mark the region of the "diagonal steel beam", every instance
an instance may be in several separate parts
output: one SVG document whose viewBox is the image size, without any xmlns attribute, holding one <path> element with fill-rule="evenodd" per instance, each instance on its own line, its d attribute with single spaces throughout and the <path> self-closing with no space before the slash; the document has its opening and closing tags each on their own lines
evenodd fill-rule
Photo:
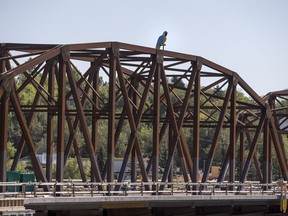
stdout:
<svg viewBox="0 0 288 216">
<path fill-rule="evenodd" d="M 184 119 L 185 115 L 188 105 L 189 98 L 192 91 L 193 85 L 196 75 L 198 68 L 194 66 L 188 86 L 188 90 L 186 92 L 184 100 L 179 118 L 177 123 L 174 113 L 174 109 L 171 101 L 169 95 L 169 91 L 168 84 L 166 78 L 164 69 L 161 70 L 161 77 L 165 96 L 166 94 L 166 99 L 168 112 L 170 116 L 171 122 L 171 126 L 173 127 L 174 135 L 173 140 L 171 144 L 170 154 L 167 161 L 162 179 L 162 181 L 166 181 L 169 173 L 170 173 L 171 165 L 175 149 L 177 145 L 179 153 L 180 154 L 184 153 L 182 147 L 184 146 L 180 144 L 184 144 L 181 142 L 181 129 Z M 190 173 L 192 174 L 192 162 L 191 157 L 186 157 L 186 162 L 188 162 L 188 165 L 190 169 Z M 186 177 L 185 177 L 188 182 L 188 177 L 185 173 Z M 189 150 L 185 149 L 187 154 Z M 180 142 L 178 146 L 178 141 L 180 141 Z M 185 171 L 185 167 L 181 167 L 184 169 Z M 184 164 L 181 165 L 184 166 Z"/>
<path fill-rule="evenodd" d="M 91 163 L 92 170 L 93 174 L 94 175 L 97 182 L 101 182 L 102 180 L 100 173 L 100 172 L 96 157 L 94 153 L 94 150 L 87 123 L 85 119 L 85 116 L 79 95 L 78 96 L 77 86 L 76 82 L 72 74 L 72 69 L 70 64 L 68 64 L 67 71 L 67 75 L 70 85 L 75 103 L 76 108 L 78 112 L 78 115 L 83 133 L 84 138 L 88 151 Z"/>
<path fill-rule="evenodd" d="M 65 165 L 68 158 L 69 154 L 70 151 L 72 146 L 74 146 L 75 136 L 76 131 L 79 123 L 79 117 L 80 116 L 76 115 L 72 128 L 71 127 L 69 138 L 65 149 L 64 158 L 64 163 Z M 85 94 L 82 95 L 81 102 L 81 103 L 83 107 L 85 103 L 87 98 L 88 93 L 90 88 L 88 84 L 87 84 L 84 89 Z M 93 74 L 90 74 L 88 78 L 88 82 L 91 83 L 93 80 Z"/>
<path fill-rule="evenodd" d="M 155 57 L 152 57 L 152 65 L 151 70 L 148 76 L 148 77 L 143 93 L 138 110 L 138 112 L 135 119 L 135 125 L 138 127 L 140 123 L 143 113 L 144 107 L 146 103 L 146 99 L 150 90 L 150 87 L 156 70 L 156 66 Z M 118 178 L 118 182 L 122 182 L 124 177 L 124 173 L 127 166 L 128 160 L 132 150 L 136 136 L 136 133 L 131 133 L 126 150 L 123 162 L 121 168 Z M 143 170 L 142 174 L 144 174 L 144 178 L 147 178 L 145 177 L 145 173 Z M 145 182 L 145 180 L 148 181 L 148 179 L 143 179 Z"/>
<path fill-rule="evenodd" d="M 272 140 L 273 140 L 274 149 L 275 149 L 277 157 L 284 180 L 287 181 L 288 179 L 288 172 L 287 161 L 285 153 L 285 151 L 283 151 L 283 147 L 280 142 L 276 127 L 275 122 L 272 118 L 272 114 L 270 113 L 267 115 L 270 116 L 269 126 Z"/>
<path fill-rule="evenodd" d="M 59 64 L 60 64 L 60 69 L 58 74 L 56 74 L 56 78 L 58 82 L 58 88 L 60 92 L 59 94 L 58 109 L 60 111 L 58 117 L 58 134 L 59 136 L 57 140 L 57 157 L 56 180 L 58 177 L 59 181 L 63 181 L 64 173 L 64 169 L 67 159 L 65 157 L 64 146 L 64 132 L 65 118 L 71 135 L 73 133 L 73 145 L 78 165 L 81 177 L 83 181 L 86 181 L 86 177 L 82 160 L 78 146 L 77 142 L 74 136 L 75 130 L 73 130 L 72 120 L 71 120 L 70 116 L 66 115 L 65 112 L 68 108 L 65 93 L 66 88 L 65 87 L 66 81 L 66 77 L 67 65 L 70 61 L 69 60 L 69 56 L 67 48 L 63 48 L 62 53 Z M 51 158 L 51 149 L 49 149 L 50 155 Z M 61 187 L 58 188 L 61 190 Z"/>
<path fill-rule="evenodd" d="M 36 66 L 34 70 L 32 71 L 30 76 L 26 74 L 28 73 L 26 72 L 27 73 L 23 72 L 24 73 L 25 73 L 27 78 L 26 79 L 21 85 L 21 86 L 18 87 L 16 91 L 18 95 L 19 93 L 29 84 L 30 84 L 33 79 L 40 74 L 43 69 L 47 64 L 43 65 L 44 62 Z M 16 61 L 17 66 L 18 66 L 21 64 Z"/>
<path fill-rule="evenodd" d="M 208 178 L 209 171 L 211 168 L 215 153 L 218 142 L 218 141 L 225 117 L 226 111 L 228 107 L 228 105 L 232 92 L 233 87 L 233 83 L 230 82 L 226 93 L 225 99 L 223 103 L 223 107 L 221 112 L 219 118 L 217 126 L 215 130 L 214 136 L 213 138 L 211 147 L 209 152 L 205 169 L 202 179 L 202 182 L 206 182 Z"/>
<path fill-rule="evenodd" d="M 25 139 L 23 134 L 20 140 L 20 141 L 20 142 L 17 148 L 11 168 L 11 170 L 15 170 L 21 156 L 25 145 Z M 40 98 L 40 93 L 41 92 L 37 91 L 32 104 L 30 113 L 29 114 L 27 120 L 27 124 L 29 128 L 35 113 L 36 106 Z M 41 75 L 40 85 L 42 85 L 44 84 L 47 77 L 48 71 L 50 70 L 51 66 L 51 61 L 49 62 L 47 62 L 47 64 L 42 76 Z"/>
<path fill-rule="evenodd" d="M 263 181 L 263 175 L 261 171 L 260 164 L 258 158 L 256 154 L 254 154 L 253 157 L 253 161 L 255 165 L 258 176 L 261 182 Z M 245 134 L 246 133 L 247 140 L 249 144 L 250 148 L 250 150 L 253 145 L 249 130 L 246 130 Z M 248 158 L 247 159 L 248 161 Z"/>
<path fill-rule="evenodd" d="M 33 59 L 20 65 L 19 66 L 8 71 L 0 75 L 0 81 L 4 80 L 5 79 L 9 79 L 14 77 L 20 74 L 34 66 L 42 63 L 60 54 L 62 46 L 63 45 L 60 45 L 48 50 L 42 54 L 41 54 Z"/>
<path fill-rule="evenodd" d="M 74 150 L 76 157 L 80 173 L 82 181 L 84 182 L 88 182 L 87 181 L 86 175 L 84 170 L 84 166 L 80 152 L 79 146 L 77 141 L 74 135 L 73 138 L 73 144 Z M 74 131 L 72 121 L 70 117 L 71 116 L 66 115 L 66 122 L 67 122 L 70 133 L 71 135 L 71 133 L 75 134 L 75 129 Z M 67 162 L 67 158 L 64 158 L 64 167 L 66 163 Z M 66 105 L 67 107 L 67 102 Z"/>
<path fill-rule="evenodd" d="M 36 155 L 36 149 L 34 144 L 33 139 L 28 126 L 26 122 L 26 120 L 22 111 L 21 108 L 18 98 L 16 94 L 15 89 L 13 89 L 10 96 L 10 100 L 12 104 L 17 118 L 21 129 L 26 140 L 26 141 L 31 159 L 32 164 L 35 172 L 36 177 L 38 181 L 47 182 L 47 180 L 41 168 L 40 162 L 39 161 Z"/>
<path fill-rule="evenodd" d="M 179 128 L 183 125 L 179 119 L 178 124 L 177 126 L 177 122 L 172 102 L 169 95 L 169 89 L 164 70 L 161 70 L 161 74 L 162 84 L 164 92 L 164 94 L 167 104 L 167 113 L 169 114 L 171 125 L 173 129 L 173 140 L 171 144 L 170 155 L 168 155 L 168 158 L 165 166 L 164 173 L 162 177 L 162 182 L 164 182 L 167 180 L 172 164 L 174 153 L 177 146 L 177 148 L 178 152 L 181 166 L 184 178 L 184 179 L 187 183 L 188 179 L 188 174 L 186 166 L 184 161 L 183 154 L 183 149 L 181 144 L 180 137 L 181 133 Z M 161 191 L 164 187 L 164 185 L 161 185 Z"/>
<path fill-rule="evenodd" d="M 118 142 L 120 135 L 122 129 L 125 121 L 125 116 L 126 114 L 125 107 L 123 107 L 122 113 L 120 118 L 118 122 L 115 134 L 115 150 L 117 149 L 119 145 Z M 103 180 L 104 179 L 105 179 L 107 175 L 107 170 L 108 168 L 107 159 L 104 166 L 104 168 L 101 175 Z"/>
<path fill-rule="evenodd" d="M 98 70 L 102 63 L 103 59 L 105 56 L 106 55 L 101 55 L 100 57 L 96 59 L 92 62 L 90 67 L 89 68 L 84 74 L 85 75 L 78 74 L 82 77 L 77 81 L 77 86 L 79 86 L 84 82 L 86 82 L 86 85 L 90 86 L 91 90 L 94 87 L 89 84 L 91 83 L 86 81 L 87 77 L 88 77 L 97 70 Z M 68 100 L 72 94 L 72 93 L 71 89 L 66 95 L 66 100 Z M 97 95 L 99 99 L 99 97 L 97 91 L 93 91 L 93 93 Z M 71 60 L 70 63 L 71 64 L 72 64 Z"/>
<path fill-rule="evenodd" d="M 262 131 L 264 124 L 266 116 L 266 111 L 263 107 L 260 120 L 256 131 L 254 136 L 252 144 L 251 144 L 249 152 L 247 157 L 246 162 L 244 166 L 243 171 L 240 176 L 240 182 L 244 182 L 247 176 L 248 172 L 248 170 L 251 164 L 251 160 L 254 155 L 255 155 L 257 144 L 260 134 Z"/>
<path fill-rule="evenodd" d="M 141 151 L 138 138 L 136 135 L 137 133 L 137 129 L 139 122 L 139 120 L 137 123 L 137 118 L 135 121 L 131 107 L 129 98 L 127 90 L 125 85 L 124 78 L 121 68 L 121 66 L 119 58 L 117 58 L 117 63 L 116 61 L 118 76 L 119 80 L 121 89 L 123 95 L 124 105 L 126 109 L 126 112 L 128 116 L 128 120 L 131 130 L 131 134 L 124 160 L 121 169 L 119 177 L 122 177 L 117 179 L 119 180 L 118 181 L 123 178 L 124 172 L 126 168 L 128 160 L 128 158 L 131 153 L 132 148 L 134 142 L 135 149 L 137 153 L 138 160 L 140 168 L 143 178 L 144 181 L 148 181 L 148 178 L 145 167 Z M 139 111 L 143 112 L 139 109 Z M 139 117 L 139 112 L 138 115 Z"/>
</svg>

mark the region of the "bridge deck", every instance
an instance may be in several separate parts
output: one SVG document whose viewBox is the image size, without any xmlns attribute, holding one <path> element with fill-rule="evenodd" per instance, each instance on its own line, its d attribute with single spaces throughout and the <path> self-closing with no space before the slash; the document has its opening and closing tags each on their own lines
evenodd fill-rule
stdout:
<svg viewBox="0 0 288 216">
<path fill-rule="evenodd" d="M 48 211 L 61 212 L 61 214 L 66 211 L 71 212 L 67 215 L 73 215 L 72 212 L 79 214 L 79 212 L 94 211 L 95 215 L 129 215 L 144 215 L 136 212 L 154 212 L 154 214 L 144 214 L 145 215 L 178 215 L 182 213 L 194 215 L 201 215 L 203 211 L 205 214 L 212 213 L 214 214 L 219 213 L 224 214 L 233 212 L 238 213 L 275 212 L 280 212 L 281 197 L 278 195 L 221 195 L 190 195 L 180 194 L 173 196 L 167 196 L 163 195 L 153 196 L 119 196 L 75 197 L 45 197 L 29 198 L 25 199 L 25 207 L 39 211 Z M 103 212 L 111 212 L 103 214 Z"/>
<path fill-rule="evenodd" d="M 162 182 L 143 182 L 101 183 L 97 184 L 92 182 L 88 183 L 73 182 L 53 183 L 43 183 L 39 182 L 31 183 L 10 183 L 0 183 L 15 189 L 21 187 L 22 191 L 11 191 L 0 194 L 5 199 L 13 197 L 23 198 L 26 209 L 32 209 L 38 212 L 56 212 L 61 215 L 87 215 L 89 211 L 93 215 L 177 215 L 182 214 L 197 215 L 215 213 L 227 214 L 236 213 L 274 212 L 279 213 L 282 206 L 281 204 L 287 195 L 286 190 L 286 181 L 281 185 L 276 183 L 272 184 L 246 183 L 248 184 L 210 183 L 201 183 L 197 184 L 180 182 L 166 183 L 167 184 L 164 190 L 160 190 Z M 54 190 L 61 185 L 63 191 L 58 191 Z M 25 191 L 25 188 L 32 187 L 33 191 Z M 48 192 L 43 190 L 43 185 L 49 188 Z M 120 183 L 120 191 L 115 190 Z M 146 190 L 148 185 L 149 190 Z M 105 190 L 99 190 L 100 188 Z"/>
</svg>

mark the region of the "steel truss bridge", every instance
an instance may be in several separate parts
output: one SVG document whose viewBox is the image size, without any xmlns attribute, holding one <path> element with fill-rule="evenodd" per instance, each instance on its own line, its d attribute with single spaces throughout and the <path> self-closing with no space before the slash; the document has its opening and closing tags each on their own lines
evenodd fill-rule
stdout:
<svg viewBox="0 0 288 216">
<path fill-rule="evenodd" d="M 273 92 L 261 97 L 235 72 L 202 57 L 117 42 L 102 42 L 100 43 L 74 44 L 1 44 L 0 53 L 0 181 L 6 182 L 7 158 L 7 145 L 9 129 L 8 116 L 13 112 L 21 129 L 21 136 L 11 170 L 15 170 L 25 148 L 28 149 L 37 181 L 50 182 L 55 178 L 57 182 L 63 182 L 66 161 L 73 148 L 83 182 L 89 181 L 85 175 L 79 144 L 75 137 L 76 132 L 80 133 L 89 156 L 91 167 L 91 182 L 123 182 L 128 164 L 131 168 L 131 182 L 137 182 L 137 169 L 140 170 L 143 182 L 173 182 L 173 165 L 176 154 L 179 159 L 184 182 L 197 183 L 198 178 L 200 159 L 204 157 L 206 162 L 201 183 L 206 183 L 224 132 L 229 134 L 218 180 L 221 184 L 225 178 L 232 184 L 237 181 L 244 183 L 252 163 L 254 162 L 261 184 L 272 183 L 272 157 L 277 157 L 282 178 L 288 181 L 288 170 L 283 136 L 287 135 L 287 125 L 288 112 L 286 103 L 288 90 Z M 38 112 L 46 113 L 47 154 L 46 171 L 43 170 L 37 156 L 37 147 L 32 136 L 31 127 L 34 118 Z M 118 139 L 128 123 L 129 136 L 125 145 L 125 152 L 121 169 L 118 178 L 114 178 L 114 157 L 119 145 Z M 142 147 L 139 137 L 141 135 L 140 126 L 145 124 L 154 129 L 151 135 L 151 152 L 147 166 L 144 160 Z M 97 158 L 101 135 L 107 139 L 107 157 L 104 170 L 100 170 Z M 203 157 L 200 144 L 203 129 L 208 129 L 212 135 L 207 153 Z M 168 145 L 168 155 L 162 176 L 158 173 L 160 156 L 164 145 Z M 28 91 L 29 87 L 35 89 L 35 94 L 31 94 L 32 102 L 25 104 L 19 99 L 23 91 Z M 100 91 L 100 77 L 108 82 L 108 95 L 104 96 Z M 52 158 L 54 148 L 57 152 L 56 176 L 52 176 Z M 104 123 L 108 126 L 107 133 L 99 132 L 99 125 Z M 264 152 L 260 156 L 256 153 L 260 145 Z M 16 82 L 19 75 L 24 80 L 20 85 Z M 164 190 L 167 184 L 160 184 L 160 190 Z M 64 139 L 68 130 L 69 140 Z M 59 192 L 64 188 L 58 187 Z M 119 186 L 113 189 L 120 190 Z M 241 96 L 240 92 L 247 97 Z"/>
</svg>

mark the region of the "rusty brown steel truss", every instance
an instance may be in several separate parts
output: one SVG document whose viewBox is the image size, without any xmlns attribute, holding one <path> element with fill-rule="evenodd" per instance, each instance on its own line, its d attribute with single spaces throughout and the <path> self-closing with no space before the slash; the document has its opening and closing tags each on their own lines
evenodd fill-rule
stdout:
<svg viewBox="0 0 288 216">
<path fill-rule="evenodd" d="M 128 163 L 131 167 L 131 181 L 136 181 L 136 171 L 139 170 L 143 181 L 172 181 L 173 163 L 177 154 L 184 181 L 197 183 L 201 160 L 205 159 L 202 182 L 207 182 L 219 146 L 225 142 L 225 156 L 220 164 L 221 171 L 217 181 L 221 182 L 228 176 L 229 182 L 245 181 L 251 164 L 254 163 L 260 180 L 264 183 L 271 182 L 271 151 L 275 149 L 283 178 L 287 180 L 288 176 L 285 152 L 279 130 L 279 117 L 275 118 L 276 112 L 272 97 L 268 99 L 259 97 L 247 83 L 236 73 L 202 57 L 116 42 L 58 45 L 24 44 L 1 44 L 0 57 L 0 96 L 1 100 L 0 125 L 0 181 L 6 181 L 7 142 L 9 127 L 8 114 L 13 113 L 17 118 L 22 134 L 14 159 L 12 170 L 16 167 L 26 146 L 38 181 L 51 181 L 54 177 L 59 182 L 63 182 L 66 159 L 73 148 L 83 181 L 87 181 L 83 168 L 83 161 L 75 135 L 76 131 L 80 132 L 90 160 L 92 181 L 100 182 L 105 181 L 110 182 L 114 181 L 114 162 L 115 152 L 119 146 L 119 140 L 124 124 L 129 124 L 129 137 L 124 145 L 125 149 L 122 166 L 117 181 L 122 182 Z M 37 151 L 30 128 L 33 117 L 38 112 L 45 112 L 47 125 L 47 166 L 44 172 L 36 155 Z M 146 164 L 140 139 L 140 126 L 144 124 L 152 128 L 151 139 L 151 153 Z M 100 136 L 105 136 L 107 143 L 107 157 L 104 170 L 100 170 L 97 158 Z M 28 86 L 32 86 L 36 91 L 31 104 L 23 104 L 18 97 Z M 212 138 L 205 155 L 201 155 L 202 131 L 208 128 Z M 168 145 L 168 153 L 163 175 L 159 176 L 159 157 L 164 145 Z M 108 96 L 103 98 L 99 90 L 100 77 L 108 82 Z M 57 150 L 56 177 L 52 176 L 52 162 L 53 149 Z M 104 135 L 98 131 L 100 122 L 108 125 L 108 132 Z M 25 78 L 20 86 L 15 82 L 18 75 Z M 256 154 L 260 141 L 263 148 L 263 155 Z M 229 133 L 229 140 L 221 140 L 222 133 Z M 64 139 L 68 130 L 69 140 Z M 73 100 L 73 107 L 67 102 Z"/>
</svg>

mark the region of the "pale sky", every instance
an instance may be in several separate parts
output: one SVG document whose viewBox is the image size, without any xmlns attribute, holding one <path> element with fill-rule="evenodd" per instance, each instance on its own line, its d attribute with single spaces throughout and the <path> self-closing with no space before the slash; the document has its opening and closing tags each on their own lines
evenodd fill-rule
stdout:
<svg viewBox="0 0 288 216">
<path fill-rule="evenodd" d="M 178 52 L 201 56 L 228 68 L 238 73 L 260 96 L 269 92 L 288 88 L 288 0 L 203 0 L 199 1 L 191 0 L 168 0 L 164 1 L 150 0 L 141 1 L 133 0 L 104 0 L 100 1 L 92 0 L 0 0 L 0 43 L 84 43 L 110 41 L 116 41 L 150 47 L 154 47 L 158 37 L 164 30 L 168 31 L 167 45 L 165 49 Z"/>
</svg>

